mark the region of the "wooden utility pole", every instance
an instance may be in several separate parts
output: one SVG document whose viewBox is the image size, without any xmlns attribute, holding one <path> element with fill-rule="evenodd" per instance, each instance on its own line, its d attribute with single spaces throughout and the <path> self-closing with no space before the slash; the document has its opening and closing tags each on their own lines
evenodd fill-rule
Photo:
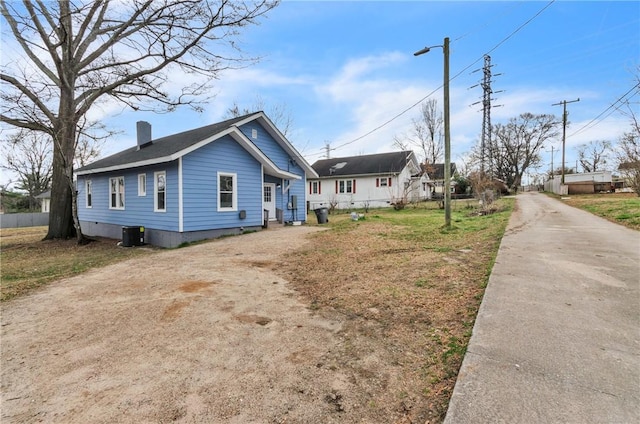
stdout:
<svg viewBox="0 0 640 424">
<path fill-rule="evenodd" d="M 578 99 L 572 101 L 568 101 L 564 100 L 560 102 L 552 105 L 563 105 L 563 127 L 562 150 L 562 158 L 561 179 L 561 184 L 564 185 L 565 181 L 565 151 L 566 135 L 567 115 L 568 115 L 566 107 L 567 103 L 572 103 L 580 101 L 579 97 Z"/>
<path fill-rule="evenodd" d="M 443 83 L 444 99 L 444 116 L 445 148 L 444 161 L 445 159 L 444 170 L 444 196 L 445 218 L 445 226 L 448 230 L 451 226 L 451 194 L 450 190 L 451 184 L 450 145 L 450 106 L 449 83 L 449 37 L 445 37 L 442 45 L 426 47 L 414 53 L 415 57 L 429 52 L 434 47 L 442 47 L 444 55 L 444 79 Z"/>
<path fill-rule="evenodd" d="M 451 185 L 450 144 L 450 107 L 449 84 L 449 36 L 444 39 L 443 50 L 444 54 L 444 124 L 445 140 L 444 177 L 445 179 L 444 184 L 445 218 L 445 228 L 451 228 L 451 194 L 450 189 Z"/>
</svg>

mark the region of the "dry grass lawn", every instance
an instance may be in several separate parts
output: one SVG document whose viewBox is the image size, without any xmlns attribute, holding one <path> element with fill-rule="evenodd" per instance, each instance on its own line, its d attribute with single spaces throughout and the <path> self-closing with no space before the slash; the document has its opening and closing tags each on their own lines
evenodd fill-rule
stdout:
<svg viewBox="0 0 640 424">
<path fill-rule="evenodd" d="M 321 316 L 343 322 L 340 349 L 325 356 L 318 366 L 348 371 L 358 389 L 358 396 L 367 406 L 367 416 L 362 419 L 369 422 L 390 422 L 389 417 L 403 417 L 401 423 L 435 423 L 443 420 L 490 272 L 514 203 L 513 199 L 502 199 L 497 202 L 498 212 L 483 216 L 474 213 L 472 201 L 455 202 L 452 215 L 453 229 L 443 230 L 444 214 L 434 202 L 401 211 L 387 210 L 371 210 L 363 220 L 351 221 L 349 214 L 329 215 L 328 230 L 313 234 L 311 243 L 301 251 L 280 260 L 274 270 L 287 279 L 310 309 Z M 2 281 L 2 299 L 6 300 L 54 280 L 136 256 L 151 253 L 151 249 L 117 247 L 114 240 L 99 240 L 86 246 L 77 246 L 74 241 L 42 241 L 46 228 L 3 230 L 1 239 Z M 385 364 L 376 371 L 372 372 L 372 364 Z M 315 216 L 309 215 L 309 222 L 315 222 Z"/>
<path fill-rule="evenodd" d="M 47 227 L 29 227 L 25 228 L 2 229 L 0 236 L 0 300 L 5 301 L 53 281 L 81 273 L 91 268 L 101 267 L 143 254 L 147 254 L 154 250 L 150 248 L 123 248 L 116 245 L 117 240 L 99 238 L 85 246 L 78 246 L 75 240 L 53 240 L 43 241 L 47 231 Z"/>
<path fill-rule="evenodd" d="M 567 204 L 587 211 L 593 214 L 604 218 L 608 220 L 632 229 L 640 230 L 640 197 L 634 193 L 606 193 L 605 194 L 571 195 L 562 197 L 562 201 Z"/>
<path fill-rule="evenodd" d="M 286 276 L 314 309 L 328 317 L 337 314 L 348 321 L 343 334 L 348 351 L 336 353 L 332 360 L 338 368 L 351 367 L 352 375 L 360 377 L 361 383 L 370 396 L 370 408 L 378 410 L 380 417 L 391 416 L 401 408 L 411 422 L 439 422 L 443 419 L 467 345 L 493 262 L 513 204 L 512 198 L 499 201 L 502 212 L 487 216 L 473 216 L 460 203 L 453 215 L 454 230 L 442 231 L 443 216 L 440 210 L 410 209 L 398 212 L 390 210 L 370 212 L 364 221 L 352 222 L 347 215 L 330 215 L 332 230 L 315 234 L 312 246 L 287 262 Z M 368 359 L 396 365 L 394 374 L 365 375 L 363 369 Z"/>
</svg>

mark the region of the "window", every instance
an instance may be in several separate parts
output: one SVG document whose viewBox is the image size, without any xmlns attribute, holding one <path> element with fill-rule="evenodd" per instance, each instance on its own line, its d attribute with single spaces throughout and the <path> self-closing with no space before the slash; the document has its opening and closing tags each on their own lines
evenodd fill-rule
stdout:
<svg viewBox="0 0 640 424">
<path fill-rule="evenodd" d="M 319 181 L 312 181 L 314 182 L 309 182 L 309 186 L 310 188 L 309 193 L 312 194 L 321 194 L 321 182 Z"/>
<path fill-rule="evenodd" d="M 109 179 L 110 185 L 110 209 L 124 209 L 125 205 L 125 196 L 124 177 L 115 177 Z"/>
<path fill-rule="evenodd" d="M 356 182 L 355 180 L 339 180 L 341 181 L 336 181 L 336 191 L 337 193 L 346 194 L 355 194 Z"/>
<path fill-rule="evenodd" d="M 237 178 L 236 174 L 224 173 L 218 173 L 218 210 L 225 211 L 233 211 L 237 210 Z"/>
<path fill-rule="evenodd" d="M 85 181 L 86 193 L 86 207 L 88 208 L 92 208 L 92 182 L 91 180 L 87 180 Z"/>
<path fill-rule="evenodd" d="M 160 172 L 154 172 L 154 212 L 162 212 L 166 211 L 166 174 L 165 170 Z"/>
<path fill-rule="evenodd" d="M 272 186 L 265 185 L 263 188 L 263 199 L 264 203 L 271 203 L 272 201 Z"/>
<path fill-rule="evenodd" d="M 391 181 L 392 181 L 391 177 L 387 178 L 376 178 L 376 187 L 391 187 Z"/>
<path fill-rule="evenodd" d="M 138 196 L 146 196 L 146 174 L 139 174 L 138 177 Z"/>
</svg>

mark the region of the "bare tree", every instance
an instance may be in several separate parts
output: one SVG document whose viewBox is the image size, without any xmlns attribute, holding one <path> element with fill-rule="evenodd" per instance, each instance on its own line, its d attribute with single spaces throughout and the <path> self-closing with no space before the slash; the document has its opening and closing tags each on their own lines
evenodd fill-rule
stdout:
<svg viewBox="0 0 640 424">
<path fill-rule="evenodd" d="M 225 117 L 232 118 L 260 111 L 264 111 L 269 117 L 281 133 L 286 137 L 290 135 L 293 129 L 294 121 L 290 110 L 285 103 L 276 103 L 267 105 L 265 101 L 259 96 L 257 96 L 254 104 L 250 107 L 240 107 L 237 102 L 234 102 L 232 107 L 228 108 Z"/>
<path fill-rule="evenodd" d="M 397 136 L 394 139 L 394 145 L 402 150 L 413 150 L 413 148 L 419 149 L 420 155 L 426 164 L 434 164 L 441 161 L 444 153 L 443 140 L 443 117 L 438 108 L 437 101 L 433 98 L 421 104 L 420 117 L 417 119 L 412 119 L 412 128 L 409 135 Z"/>
<path fill-rule="evenodd" d="M 604 169 L 608 163 L 612 145 L 610 141 L 602 140 L 595 140 L 575 147 L 578 155 L 578 159 L 585 173 L 586 172 L 595 172 Z"/>
<path fill-rule="evenodd" d="M 631 108 L 628 109 L 632 112 L 629 114 L 631 121 L 631 129 L 622 135 L 617 145 L 616 154 L 619 165 L 619 169 L 625 178 L 630 187 L 640 196 L 640 124 L 636 115 Z"/>
<path fill-rule="evenodd" d="M 136 110 L 171 111 L 182 104 L 198 108 L 209 90 L 209 84 L 221 71 L 248 62 L 234 41 L 240 29 L 255 22 L 278 4 L 264 0 L 248 3 L 231 0 L 146 0 L 77 2 L 69 0 L 51 2 L 23 0 L 22 3 L 0 0 L 0 11 L 3 17 L 4 42 L 9 39 L 24 55 L 3 65 L 0 73 L 2 109 L 0 119 L 11 125 L 48 134 L 53 141 L 53 166 L 51 207 L 49 229 L 46 238 L 68 238 L 75 234 L 79 242 L 83 240 L 79 222 L 73 210 L 76 204 L 73 182 L 73 167 L 80 124 L 90 110 L 101 103 L 116 102 Z M 190 75 L 182 82 L 171 79 L 179 70 Z"/>
<path fill-rule="evenodd" d="M 4 169 L 13 173 L 18 177 L 17 188 L 28 193 L 30 210 L 35 207 L 35 197 L 49 189 L 52 173 L 52 162 L 51 158 L 52 144 L 51 138 L 41 133 L 23 129 L 11 135 L 2 142 L 2 153 L 3 161 L 0 166 Z"/>
<path fill-rule="evenodd" d="M 522 177 L 527 170 L 539 166 L 542 160 L 540 153 L 546 141 L 559 135 L 558 121 L 554 115 L 524 113 L 515 118 L 511 118 L 507 124 L 495 124 L 492 131 L 493 135 L 488 147 L 491 151 L 492 157 L 492 172 L 493 176 L 504 181 L 511 189 L 516 190 L 522 181 Z M 477 145 L 473 153 L 474 157 L 479 161 L 481 147 Z"/>
</svg>

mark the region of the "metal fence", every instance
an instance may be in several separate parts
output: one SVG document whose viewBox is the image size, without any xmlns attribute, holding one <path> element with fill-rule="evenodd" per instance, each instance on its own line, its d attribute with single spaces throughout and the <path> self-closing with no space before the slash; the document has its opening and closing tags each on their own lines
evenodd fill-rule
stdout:
<svg viewBox="0 0 640 424">
<path fill-rule="evenodd" d="M 49 224 L 49 213 L 17 213 L 13 214 L 0 214 L 0 228 L 17 228 L 22 227 L 45 226 Z"/>
</svg>

